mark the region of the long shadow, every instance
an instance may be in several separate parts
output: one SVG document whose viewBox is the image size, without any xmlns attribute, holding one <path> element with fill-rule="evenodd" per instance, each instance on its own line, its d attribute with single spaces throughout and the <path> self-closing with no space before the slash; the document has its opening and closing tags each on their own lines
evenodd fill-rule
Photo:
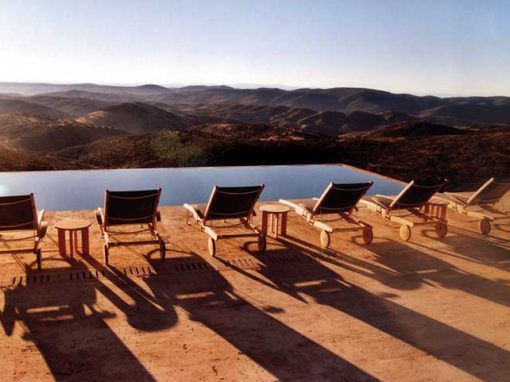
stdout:
<svg viewBox="0 0 510 382">
<path fill-rule="evenodd" d="M 381 265 L 394 271 L 404 276 L 404 282 L 426 284 L 438 284 L 445 288 L 459 290 L 499 304 L 505 306 L 510 307 L 510 287 L 499 282 L 494 281 L 460 269 L 450 263 L 437 258 L 415 248 L 409 248 L 402 253 L 394 251 L 396 243 L 387 242 L 374 244 L 370 249 L 376 257 L 376 262 Z M 395 280 L 388 279 L 385 274 L 377 271 L 377 267 L 373 267 L 368 263 L 365 265 L 373 271 L 374 278 L 383 283 L 390 286 L 395 287 Z M 349 256 L 341 256 L 349 262 Z"/>
<path fill-rule="evenodd" d="M 277 320 L 239 296 L 229 282 L 217 271 L 200 273 L 200 279 L 186 283 L 186 278 L 178 277 L 169 283 L 167 277 L 164 283 L 158 276 L 147 277 L 145 281 L 159 300 L 169 299 L 186 311 L 192 320 L 199 321 L 234 346 L 241 352 L 270 373 L 278 380 L 287 381 L 305 380 L 358 381 L 376 381 L 376 378 L 315 342 Z M 178 297 L 184 295 L 188 297 Z"/>
<path fill-rule="evenodd" d="M 395 289 L 408 290 L 417 289 L 428 282 L 416 277 L 411 277 L 399 270 L 368 262 L 347 253 L 347 251 L 341 252 L 331 249 L 320 248 L 298 238 L 287 235 L 287 239 L 281 240 L 288 248 L 292 246 L 302 252 L 306 252 L 307 255 L 319 261 L 339 267 L 362 275 L 366 277 L 372 277 Z M 390 255 L 395 254 L 395 249 L 388 246 L 388 251 L 380 251 L 375 254 L 383 256 L 385 252 Z M 376 246 L 382 248 L 386 244 L 378 244 L 372 243 L 369 248 L 373 252 Z M 408 261 L 408 254 L 403 257 Z"/>
<path fill-rule="evenodd" d="M 135 304 L 128 304 L 125 299 L 117 293 L 105 283 L 99 280 L 96 289 L 110 301 L 118 309 L 125 315 L 130 325 L 135 328 L 142 331 L 160 331 L 174 326 L 177 322 L 177 316 L 173 305 L 167 301 L 160 301 L 141 288 L 130 278 L 116 268 L 111 266 L 106 268 L 92 256 L 82 255 L 83 260 L 95 269 L 101 270 L 108 280 L 111 283 L 129 297 Z"/>
<path fill-rule="evenodd" d="M 6 335 L 11 336 L 15 333 L 14 328 L 17 322 L 24 332 L 22 338 L 33 343 L 41 353 L 55 380 L 59 381 L 80 380 L 122 380 L 155 381 L 151 374 L 110 328 L 105 319 L 115 317 L 114 313 L 98 310 L 97 305 L 97 282 L 92 280 L 81 282 L 63 282 L 20 285 L 4 291 L 5 303 L 0 313 L 0 320 Z M 76 268 L 86 269 L 85 264 L 74 264 Z"/>
<path fill-rule="evenodd" d="M 451 247 L 453 252 L 461 253 L 465 257 L 480 263 L 507 271 L 510 271 L 510 247 L 506 248 L 495 244 L 495 243 L 481 237 L 467 235 L 462 233 L 464 231 L 456 227 L 456 231 L 461 233 L 454 236 L 446 236 L 443 240 L 442 238 L 443 243 Z M 510 235 L 508 240 L 496 238 L 500 242 L 498 244 L 510 245 Z"/>
<path fill-rule="evenodd" d="M 432 286 L 438 284 L 446 288 L 459 290 L 505 306 L 510 306 L 510 287 L 501 283 L 462 270 L 447 262 L 437 258 L 417 249 L 421 245 L 414 243 L 412 248 L 408 247 L 403 244 L 388 239 L 384 242 L 372 243 L 369 248 L 372 254 L 376 258 L 375 262 L 366 262 L 346 252 L 340 252 L 318 248 L 295 237 L 288 237 L 287 244 L 292 243 L 318 260 L 335 265 L 377 280 L 382 283 L 395 289 L 407 290 L 416 289 L 426 284 Z M 399 245 L 403 249 L 399 251 L 395 250 Z"/>
<path fill-rule="evenodd" d="M 311 260 L 301 267 L 276 268 L 267 263 L 259 272 L 276 285 L 284 285 L 283 291 L 293 285 L 294 291 L 307 295 L 320 304 L 329 306 L 362 321 L 383 332 L 406 343 L 483 380 L 510 380 L 510 353 L 495 345 L 386 299 L 345 281 L 336 273 L 316 260 L 308 249 L 289 240 L 285 240 L 288 252 L 293 253 L 300 252 Z M 252 253 L 263 265 L 267 254 Z"/>
</svg>

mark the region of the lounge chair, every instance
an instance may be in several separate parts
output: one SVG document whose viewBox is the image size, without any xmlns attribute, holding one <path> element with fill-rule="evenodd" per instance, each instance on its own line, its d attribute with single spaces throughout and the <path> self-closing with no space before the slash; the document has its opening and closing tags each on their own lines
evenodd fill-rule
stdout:
<svg viewBox="0 0 510 382">
<path fill-rule="evenodd" d="M 375 212 L 388 221 L 400 224 L 400 228 L 399 235 L 402 240 L 407 241 L 411 238 L 412 230 L 413 226 L 426 225 L 435 225 L 435 229 L 436 235 L 440 238 L 445 237 L 448 231 L 447 221 L 446 217 L 447 203 L 437 198 L 433 199 L 434 195 L 442 190 L 447 185 L 447 180 L 442 181 L 444 182 L 434 185 L 419 185 L 412 181 L 395 197 L 380 195 L 361 199 L 360 204 Z M 409 216 L 420 219 L 418 223 L 407 218 Z"/>
<path fill-rule="evenodd" d="M 1 250 L 0 253 L 10 253 L 33 252 L 36 256 L 37 268 L 41 271 L 41 251 L 39 247 L 40 242 L 45 236 L 47 229 L 47 223 L 43 222 L 44 210 L 37 212 L 33 193 L 28 195 L 12 196 L 0 197 L 0 232 L 5 231 L 11 231 L 30 232 L 27 237 L 25 234 L 21 237 L 15 235 L 11 237 L 0 234 L 0 242 L 9 242 L 29 240 L 33 240 L 33 245 L 31 248 L 9 249 Z"/>
<path fill-rule="evenodd" d="M 488 213 L 490 208 L 494 212 L 506 215 L 510 211 L 504 211 L 494 210 L 494 206 L 501 201 L 506 194 L 510 191 L 510 180 L 502 181 L 497 181 L 494 177 L 485 182 L 476 192 L 466 193 L 445 193 L 444 197 L 448 202 L 449 207 L 455 210 L 459 213 L 472 217 L 480 219 L 479 224 L 479 230 L 484 235 L 488 235 L 491 230 L 491 222 L 494 221 L 494 217 Z"/>
<path fill-rule="evenodd" d="M 105 242 L 103 249 L 104 260 L 106 265 L 108 265 L 109 250 L 110 246 L 125 245 L 154 244 L 159 244 L 161 259 L 165 260 L 166 250 L 165 242 L 156 230 L 157 222 L 161 220 L 158 210 L 158 205 L 161 193 L 161 189 L 154 190 L 132 191 L 112 191 L 106 190 L 105 195 L 105 203 L 104 212 L 100 207 L 96 212 L 96 217 L 101 229 L 101 232 Z M 133 241 L 120 241 L 117 236 L 130 235 L 138 235 L 143 233 L 149 233 L 151 237 L 143 240 Z M 133 228 L 128 230 L 122 229 L 122 227 Z"/>
<path fill-rule="evenodd" d="M 359 201 L 366 193 L 373 183 L 374 182 L 362 183 L 340 184 L 330 183 L 320 198 L 307 199 L 297 203 L 280 198 L 279 202 L 293 208 L 297 214 L 303 217 L 308 224 L 320 230 L 320 242 L 322 247 L 328 248 L 330 244 L 330 233 L 337 232 L 362 231 L 362 235 L 366 244 L 370 244 L 373 239 L 373 233 L 371 225 L 356 218 L 353 214 Z M 335 215 L 354 226 L 347 228 L 333 228 L 323 219 L 327 215 Z"/>
<path fill-rule="evenodd" d="M 215 256 L 216 252 L 216 243 L 219 239 L 238 237 L 258 237 L 258 247 L 261 252 L 264 252 L 266 248 L 266 239 L 264 234 L 252 224 L 252 218 L 255 213 L 254 208 L 257 201 L 264 188 L 264 185 L 257 186 L 237 187 L 223 187 L 215 186 L 212 191 L 211 195 L 207 204 L 195 204 L 197 205 L 183 204 L 187 211 L 187 224 L 190 225 L 190 215 L 199 226 L 200 230 L 209 236 L 208 243 L 208 249 L 211 256 Z M 214 228 L 222 229 L 235 227 L 240 225 L 250 232 L 244 233 L 230 233 L 218 234 L 212 227 L 214 223 L 219 224 Z M 239 224 L 235 225 L 229 224 L 233 220 L 239 220 Z M 220 225 L 221 221 L 225 224 Z"/>
</svg>

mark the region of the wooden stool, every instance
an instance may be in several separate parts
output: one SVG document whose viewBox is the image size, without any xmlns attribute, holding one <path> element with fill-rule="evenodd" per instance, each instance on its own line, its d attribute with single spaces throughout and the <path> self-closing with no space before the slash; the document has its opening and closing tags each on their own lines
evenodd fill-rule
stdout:
<svg viewBox="0 0 510 382">
<path fill-rule="evenodd" d="M 72 258 L 74 251 L 78 252 L 77 243 L 78 243 L 77 236 L 78 231 L 81 231 L 82 255 L 89 255 L 89 228 L 92 224 L 88 221 L 83 219 L 68 219 L 57 222 L 55 226 L 58 232 L 58 236 L 59 252 L 61 256 L 66 256 L 66 239 L 65 235 L 66 231 L 69 231 L 70 255 Z"/>
<path fill-rule="evenodd" d="M 262 213 L 262 232 L 269 236 L 276 238 L 279 236 L 286 236 L 287 215 L 290 210 L 290 208 L 286 206 L 278 204 L 267 204 L 259 207 L 259 209 Z"/>
</svg>

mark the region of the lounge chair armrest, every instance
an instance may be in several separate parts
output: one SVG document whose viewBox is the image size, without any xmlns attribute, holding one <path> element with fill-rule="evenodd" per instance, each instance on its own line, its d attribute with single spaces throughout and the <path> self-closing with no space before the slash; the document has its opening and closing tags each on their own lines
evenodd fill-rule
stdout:
<svg viewBox="0 0 510 382">
<path fill-rule="evenodd" d="M 161 222 L 161 215 L 160 211 L 157 211 L 156 214 L 156 218 L 157 222 Z"/>
<path fill-rule="evenodd" d="M 198 212 L 192 205 L 186 203 L 182 205 L 184 206 L 183 207 L 191 213 L 193 217 L 196 221 L 200 221 L 201 219 L 201 218 Z"/>
<path fill-rule="evenodd" d="M 38 234 L 39 240 L 43 239 L 45 236 L 47 232 L 48 224 L 47 222 L 42 222 L 41 220 L 41 222 L 39 225 L 39 230 Z"/>
<path fill-rule="evenodd" d="M 292 208 L 298 214 L 302 216 L 311 216 L 312 212 L 306 208 L 298 204 L 288 200 L 283 199 L 279 199 L 279 203 L 280 203 Z"/>
<path fill-rule="evenodd" d="M 37 222 L 40 227 L 43 222 L 43 221 L 45 210 L 40 210 L 37 215 Z"/>
<path fill-rule="evenodd" d="M 95 216 L 97 221 L 100 226 L 102 226 L 104 221 L 105 221 L 103 213 L 101 208 L 98 208 L 95 212 Z"/>
</svg>

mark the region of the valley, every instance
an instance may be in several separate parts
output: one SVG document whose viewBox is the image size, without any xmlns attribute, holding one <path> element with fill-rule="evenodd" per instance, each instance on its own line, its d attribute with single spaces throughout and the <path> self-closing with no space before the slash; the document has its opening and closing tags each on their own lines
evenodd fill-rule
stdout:
<svg viewBox="0 0 510 382">
<path fill-rule="evenodd" d="M 156 85 L 126 87 L 86 84 L 68 85 L 0 83 L 0 171 L 17 171 L 112 168 L 325 163 L 346 163 L 403 180 L 448 177 L 451 189 L 476 185 L 489 176 L 510 177 L 510 97 L 484 97 L 444 98 L 390 93 L 377 90 L 349 88 L 284 90 L 267 88 L 253 89 L 237 89 L 224 86 L 192 86 L 181 88 L 167 88 Z"/>
</svg>

